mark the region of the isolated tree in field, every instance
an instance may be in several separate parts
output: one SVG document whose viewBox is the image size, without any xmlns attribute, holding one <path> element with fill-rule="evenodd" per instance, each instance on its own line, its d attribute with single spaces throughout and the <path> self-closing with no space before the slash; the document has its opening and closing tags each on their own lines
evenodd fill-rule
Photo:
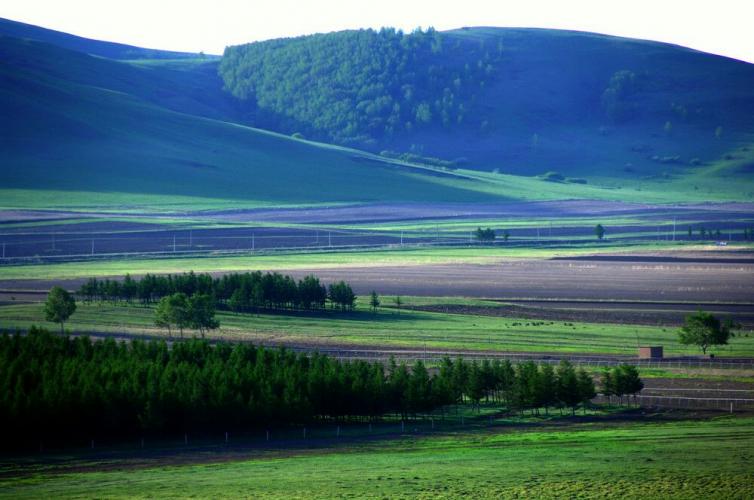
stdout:
<svg viewBox="0 0 754 500">
<path fill-rule="evenodd" d="M 378 295 L 376 291 L 373 290 L 370 295 L 370 305 L 372 309 L 373 313 L 376 313 L 377 308 L 380 306 L 380 300 Z"/>
<path fill-rule="evenodd" d="M 679 341 L 685 345 L 696 345 L 702 349 L 703 354 L 706 354 L 707 349 L 711 346 L 727 344 L 731 334 L 731 325 L 727 323 L 721 323 L 719 319 L 707 312 L 699 311 L 697 313 L 690 315 L 685 318 L 685 323 L 679 331 Z"/>
<path fill-rule="evenodd" d="M 595 227 L 595 234 L 599 240 L 603 239 L 605 234 L 605 230 L 603 226 L 601 224 L 597 224 Z"/>
<path fill-rule="evenodd" d="M 490 228 L 483 229 L 479 227 L 475 230 L 474 235 L 477 240 L 481 242 L 493 242 L 496 236 L 494 230 Z"/>
<path fill-rule="evenodd" d="M 510 236 L 510 235 L 509 231 L 505 230 L 503 233 L 502 237 L 504 242 L 507 242 Z"/>
<path fill-rule="evenodd" d="M 64 332 L 64 324 L 68 319 L 76 310 L 76 305 L 75 300 L 69 292 L 58 286 L 54 286 L 49 293 L 44 308 L 46 320 L 59 323 L 62 335 Z"/>
</svg>

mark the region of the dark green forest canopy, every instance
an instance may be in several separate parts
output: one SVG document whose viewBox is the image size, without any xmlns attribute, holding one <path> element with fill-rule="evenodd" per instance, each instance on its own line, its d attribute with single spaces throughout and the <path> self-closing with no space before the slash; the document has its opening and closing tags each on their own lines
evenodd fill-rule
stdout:
<svg viewBox="0 0 754 500">
<path fill-rule="evenodd" d="M 285 349 L 267 349 L 246 344 L 212 344 L 199 339 L 182 342 L 148 341 L 115 342 L 112 338 L 93 343 L 88 337 L 58 337 L 44 330 L 32 328 L 27 335 L 0 335 L 0 437 L 5 445 L 29 445 L 29 436 L 56 440 L 87 436 L 124 435 L 148 432 L 167 433 L 191 430 L 223 430 L 290 425 L 324 418 L 379 417 L 388 413 L 398 414 L 404 419 L 467 399 L 475 403 L 486 397 L 518 409 L 554 406 L 575 408 L 593 398 L 596 392 L 591 377 L 564 360 L 557 368 L 527 362 L 514 366 L 508 361 L 469 362 L 445 358 L 434 375 L 419 360 L 411 368 L 391 360 L 385 367 L 381 362 L 341 361 L 319 354 L 298 354 Z"/>
<path fill-rule="evenodd" d="M 432 29 L 410 33 L 384 28 L 379 31 L 371 30 L 347 31 L 276 40 L 226 48 L 220 68 L 227 89 L 239 98 L 256 104 L 256 123 L 343 143 L 367 143 L 374 138 L 434 127 L 452 128 L 469 120 L 475 121 L 478 127 L 484 120 L 476 103 L 477 94 L 495 75 L 496 67 L 503 50 L 502 45 L 482 40 L 477 43 L 449 42 L 448 37 Z"/>
</svg>

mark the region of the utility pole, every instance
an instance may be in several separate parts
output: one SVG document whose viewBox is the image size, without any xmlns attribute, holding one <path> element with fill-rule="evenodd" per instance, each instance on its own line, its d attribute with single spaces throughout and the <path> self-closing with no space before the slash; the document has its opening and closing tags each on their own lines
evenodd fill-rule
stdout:
<svg viewBox="0 0 754 500">
<path fill-rule="evenodd" d="M 94 255 L 94 240 L 92 237 L 91 244 L 91 255 Z"/>
<path fill-rule="evenodd" d="M 331 232 L 328 232 L 328 247 L 332 247 L 331 238 Z"/>
<path fill-rule="evenodd" d="M 192 238 L 192 230 L 190 230 L 189 233 L 189 247 L 190 249 L 193 245 L 192 244 L 193 239 Z"/>
<path fill-rule="evenodd" d="M 177 252 L 176 251 L 176 237 L 174 233 L 173 240 L 173 253 Z"/>
<path fill-rule="evenodd" d="M 252 233 L 252 251 L 256 250 L 255 249 L 255 235 L 256 234 Z"/>
<path fill-rule="evenodd" d="M 55 239 L 55 235 L 56 234 L 52 233 L 52 251 L 54 251 L 56 250 Z"/>
<path fill-rule="evenodd" d="M 676 219 L 674 216 L 673 223 L 673 239 L 672 239 L 675 243 L 676 237 Z"/>
<path fill-rule="evenodd" d="M 403 233 L 404 235 L 403 231 L 401 231 L 400 236 L 400 246 L 403 246 Z"/>
</svg>

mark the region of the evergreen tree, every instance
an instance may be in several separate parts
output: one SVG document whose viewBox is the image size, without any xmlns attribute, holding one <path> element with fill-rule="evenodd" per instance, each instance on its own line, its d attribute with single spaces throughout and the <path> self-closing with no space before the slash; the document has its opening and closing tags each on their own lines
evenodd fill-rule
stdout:
<svg viewBox="0 0 754 500">
<path fill-rule="evenodd" d="M 558 389 L 557 398 L 563 405 L 572 409 L 574 415 L 576 407 L 580 402 L 579 386 L 576 373 L 571 363 L 566 360 L 562 360 L 559 365 L 557 371 Z"/>
<path fill-rule="evenodd" d="M 370 295 L 370 305 L 372 309 L 373 313 L 376 313 L 377 308 L 380 306 L 380 302 L 379 297 L 376 291 L 372 291 Z"/>
<path fill-rule="evenodd" d="M 584 407 L 596 396 L 596 391 L 593 379 L 587 372 L 580 368 L 577 372 L 577 376 L 579 399 Z"/>
</svg>

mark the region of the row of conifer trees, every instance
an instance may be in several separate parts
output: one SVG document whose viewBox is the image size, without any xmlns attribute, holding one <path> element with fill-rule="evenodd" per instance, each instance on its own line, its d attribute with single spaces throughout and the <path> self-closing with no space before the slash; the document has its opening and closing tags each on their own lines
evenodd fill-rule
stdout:
<svg viewBox="0 0 754 500">
<path fill-rule="evenodd" d="M 226 274 L 218 278 L 208 274 L 197 274 L 193 272 L 174 275 L 156 275 L 148 274 L 141 278 L 133 278 L 128 274 L 121 280 L 89 278 L 79 289 L 78 295 L 86 301 L 137 302 L 147 305 L 158 301 L 163 297 L 181 293 L 189 297 L 196 295 L 207 295 L 214 298 L 217 307 L 242 312 L 264 309 L 271 310 L 293 309 L 308 310 L 320 310 L 325 308 L 328 301 L 333 308 L 350 311 L 355 306 L 356 297 L 350 285 L 342 281 L 326 286 L 316 277 L 311 275 L 297 281 L 290 276 L 273 273 L 250 272 Z"/>
<path fill-rule="evenodd" d="M 169 344 L 163 341 L 93 341 L 86 337 L 62 337 L 34 327 L 27 335 L 3 335 L 0 339 L 0 431 L 9 442 L 31 436 L 64 436 L 127 435 L 186 431 L 266 428 L 326 420 L 378 419 L 391 414 L 407 419 L 462 403 L 478 404 L 484 399 L 497 401 L 517 410 L 554 407 L 575 409 L 596 396 L 592 376 L 564 361 L 556 367 L 531 362 L 485 361 L 480 363 L 445 358 L 432 374 L 420 360 L 410 366 L 394 362 L 341 361 L 321 354 L 300 354 L 284 349 L 270 349 L 247 344 L 211 343 L 195 339 Z"/>
</svg>

